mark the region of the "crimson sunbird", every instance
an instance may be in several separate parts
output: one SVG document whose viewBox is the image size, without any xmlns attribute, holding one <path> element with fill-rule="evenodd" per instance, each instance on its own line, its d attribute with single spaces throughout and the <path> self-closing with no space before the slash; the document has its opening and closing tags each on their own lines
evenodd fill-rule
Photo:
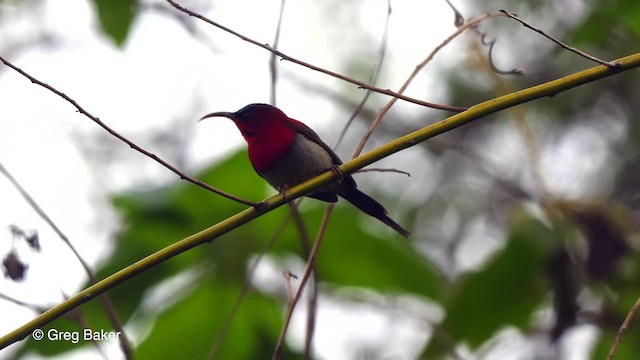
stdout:
<svg viewBox="0 0 640 360">
<path fill-rule="evenodd" d="M 332 149 L 320 139 L 316 132 L 301 122 L 291 118 L 274 106 L 256 103 L 248 105 L 235 112 L 215 112 L 204 116 L 200 120 L 213 117 L 226 117 L 233 121 L 248 144 L 248 152 L 249 158 L 256 172 L 279 191 L 292 187 L 323 173 L 336 168 L 342 162 Z M 385 208 L 378 202 L 359 190 L 355 181 L 350 175 L 343 175 L 339 181 L 325 186 L 306 196 L 332 203 L 337 202 L 339 196 L 345 199 L 367 214 L 378 219 L 406 238 L 410 233 L 388 216 Z"/>
</svg>

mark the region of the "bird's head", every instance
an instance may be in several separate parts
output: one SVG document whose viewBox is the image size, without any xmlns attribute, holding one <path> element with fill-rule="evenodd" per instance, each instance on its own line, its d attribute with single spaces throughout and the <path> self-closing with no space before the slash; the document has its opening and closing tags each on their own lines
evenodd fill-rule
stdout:
<svg viewBox="0 0 640 360">
<path fill-rule="evenodd" d="M 262 127 L 272 127 L 285 123 L 288 118 L 281 110 L 273 106 L 266 104 L 255 103 L 246 106 L 235 112 L 216 112 L 208 114 L 202 117 L 199 121 L 213 117 L 225 117 L 230 119 L 234 122 L 245 138 L 252 138 Z"/>
</svg>

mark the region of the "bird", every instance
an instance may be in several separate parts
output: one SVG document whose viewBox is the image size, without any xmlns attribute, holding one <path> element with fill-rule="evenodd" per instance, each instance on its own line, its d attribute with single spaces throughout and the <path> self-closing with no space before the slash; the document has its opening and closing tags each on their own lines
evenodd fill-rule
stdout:
<svg viewBox="0 0 640 360">
<path fill-rule="evenodd" d="M 336 171 L 342 162 L 333 150 L 323 142 L 317 133 L 303 123 L 287 116 L 282 110 L 268 104 L 252 103 L 235 112 L 214 112 L 203 116 L 200 120 L 216 117 L 224 117 L 233 121 L 248 144 L 248 157 L 255 171 L 279 192 L 283 191 L 330 170 Z M 339 195 L 365 213 L 380 220 L 404 237 L 408 237 L 410 233 L 388 216 L 387 210 L 378 202 L 358 189 L 353 176 L 342 174 L 338 181 L 324 186 L 306 196 L 330 203 L 337 203 Z"/>
</svg>

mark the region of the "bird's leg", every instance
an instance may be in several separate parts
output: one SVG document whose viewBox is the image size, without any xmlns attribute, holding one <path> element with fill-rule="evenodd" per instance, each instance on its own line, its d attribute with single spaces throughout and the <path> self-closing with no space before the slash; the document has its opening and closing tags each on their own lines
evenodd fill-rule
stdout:
<svg viewBox="0 0 640 360">
<path fill-rule="evenodd" d="M 263 201 L 258 202 L 253 205 L 253 208 L 258 211 L 262 209 L 267 205 L 266 201 L 263 200 Z"/>
<path fill-rule="evenodd" d="M 331 165 L 330 170 L 331 171 L 335 174 L 338 175 L 338 183 L 341 183 L 343 179 L 344 175 L 344 174 L 340 168 L 339 166 L 340 165 L 335 164 Z"/>
<path fill-rule="evenodd" d="M 286 202 L 290 204 L 292 203 L 291 200 L 288 199 L 286 192 L 289 188 L 290 187 L 286 184 L 284 185 L 277 188 L 277 189 L 283 196 Z"/>
</svg>

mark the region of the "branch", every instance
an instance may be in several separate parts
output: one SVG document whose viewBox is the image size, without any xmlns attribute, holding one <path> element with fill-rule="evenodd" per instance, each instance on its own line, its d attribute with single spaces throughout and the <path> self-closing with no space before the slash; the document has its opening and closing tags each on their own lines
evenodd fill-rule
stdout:
<svg viewBox="0 0 640 360">
<path fill-rule="evenodd" d="M 335 206 L 335 203 L 330 203 L 327 207 L 320 226 L 313 248 L 312 248 L 302 277 L 294 298 L 290 300 L 282 329 L 272 357 L 273 360 L 279 360 L 281 352 L 284 345 L 285 338 L 292 316 L 298 301 L 314 269 L 315 261 L 327 227 L 332 212 Z"/>
<path fill-rule="evenodd" d="M 50 91 L 56 94 L 74 106 L 78 112 L 86 116 L 112 135 L 125 143 L 135 150 L 145 155 L 173 172 L 181 178 L 210 191 L 232 200 L 251 206 L 255 207 L 261 204 L 252 202 L 222 191 L 211 186 L 182 172 L 175 167 L 156 155 L 144 149 L 111 128 L 99 119 L 91 114 L 82 107 L 74 100 L 62 92 L 47 84 L 35 78 L 29 74 L 0 56 L 0 61 L 25 77 L 35 84 L 45 88 Z"/>
<path fill-rule="evenodd" d="M 73 245 L 68 238 L 31 196 L 0 162 L 0 173 L 4 175 L 28 204 L 40 217 L 58 236 L 69 248 L 80 263 L 92 284 L 98 283 L 98 280 L 88 263 L 82 257 Z M 115 307 L 113 303 L 106 293 L 98 297 L 106 313 L 107 317 L 113 326 L 121 335 L 118 339 L 122 351 L 126 359 L 133 359 L 133 352 L 128 337 L 125 332 Z"/>
<path fill-rule="evenodd" d="M 418 64 L 398 91 L 399 95 L 403 93 L 418 74 L 435 56 L 439 51 L 450 43 L 454 39 L 468 29 L 476 26 L 480 22 L 490 17 L 501 16 L 505 16 L 497 13 L 487 13 L 470 20 L 458 27 L 456 31 L 447 38 L 439 45 L 431 51 L 431 52 L 422 62 Z M 381 109 L 367 131 L 363 136 L 354 153 L 352 158 L 359 156 L 368 140 L 375 129 L 379 124 L 384 116 L 388 111 L 396 102 L 398 98 L 393 98 Z"/>
<path fill-rule="evenodd" d="M 540 34 L 559 45 L 561 47 L 567 50 L 575 53 L 587 59 L 606 66 L 614 68 L 617 68 L 621 65 L 615 62 L 610 62 L 602 60 L 586 53 L 576 48 L 570 46 L 548 35 L 541 30 L 533 27 L 515 15 L 505 10 L 502 9 L 498 11 L 504 14 L 510 18 L 515 20 L 519 22 L 524 26 Z"/>
<path fill-rule="evenodd" d="M 367 84 L 363 82 L 311 64 L 297 59 L 285 54 L 269 45 L 261 43 L 209 19 L 178 4 L 172 0 L 166 0 L 177 9 L 212 25 L 241 39 L 254 45 L 262 48 L 282 58 L 282 59 L 311 69 L 356 85 L 360 88 L 366 89 L 427 107 L 454 112 L 460 112 L 466 110 L 466 108 L 432 103 L 405 96 L 394 92 L 388 89 L 384 89 Z"/>
<path fill-rule="evenodd" d="M 277 89 L 278 74 L 277 65 L 277 57 L 275 53 L 272 53 L 269 61 L 270 79 L 271 80 L 270 87 L 270 104 L 276 107 Z M 273 46 L 274 50 L 278 48 L 281 30 L 284 11 L 286 0 L 281 0 L 281 3 L 278 20 L 274 37 Z"/>
<path fill-rule="evenodd" d="M 212 360 L 216 358 L 217 352 L 233 321 L 244 299 L 252 288 L 252 283 L 254 275 L 263 257 L 272 247 L 285 229 L 291 217 L 292 216 L 287 216 L 282 222 L 270 240 L 265 243 L 260 250 L 249 271 L 246 276 L 242 289 L 225 320 L 221 329 L 216 336 L 213 342 L 213 344 L 206 359 L 208 360 Z"/>
<path fill-rule="evenodd" d="M 47 309 L 43 307 L 25 302 L 12 297 L 3 293 L 0 293 L 0 299 L 2 299 L 15 304 L 16 305 L 23 307 L 38 313 L 44 313 Z"/>
<path fill-rule="evenodd" d="M 171 258 L 196 246 L 208 243 L 242 225 L 277 208 L 290 201 L 307 194 L 339 178 L 339 173 L 329 171 L 264 201 L 264 205 L 258 208 L 249 208 L 219 223 L 175 243 L 127 267 L 91 286 L 11 332 L 0 339 L 0 350 L 28 336 L 34 329 L 42 327 L 73 309 L 110 289 Z M 593 81 L 611 76 L 640 66 L 640 53 L 618 59 L 619 68 L 611 68 L 604 66 L 598 66 L 549 82 L 480 103 L 461 113 L 455 115 L 399 138 L 346 163 L 339 167 L 341 174 L 349 174 L 390 155 L 411 147 L 426 140 L 486 116 L 517 105 L 537 99 L 554 96 L 565 91 Z"/>
<path fill-rule="evenodd" d="M 313 280 L 307 300 L 307 318 L 304 351 L 304 359 L 313 359 L 313 338 L 315 331 L 318 290 L 318 273 L 312 263 L 312 270 Z M 290 213 L 299 234 L 303 254 L 305 258 L 309 259 L 312 252 L 312 247 L 309 233 L 302 217 L 299 211 L 299 205 L 302 200 L 290 203 L 291 213 Z M 290 297 L 290 302 L 297 301 L 296 295 Z"/>
<path fill-rule="evenodd" d="M 382 67 L 386 54 L 388 41 L 389 25 L 392 12 L 391 0 L 387 0 L 387 12 L 382 37 L 378 51 L 378 60 L 373 71 L 372 72 L 369 81 L 372 85 L 376 83 Z M 372 92 L 371 90 L 367 90 L 365 94 L 343 127 L 335 143 L 332 147 L 335 151 L 336 150 L 345 136 L 348 129 L 358 115 L 360 114 Z"/>
<path fill-rule="evenodd" d="M 354 172 L 355 173 L 377 172 L 391 172 L 405 175 L 411 178 L 411 174 L 409 172 L 393 168 L 367 168 L 365 169 L 360 169 Z"/>
<path fill-rule="evenodd" d="M 628 328 L 631 321 L 640 305 L 640 298 L 638 298 L 634 305 L 630 309 L 625 319 L 619 329 L 617 335 L 608 355 L 606 360 L 613 360 L 615 354 L 618 348 L 624 334 Z"/>
</svg>

